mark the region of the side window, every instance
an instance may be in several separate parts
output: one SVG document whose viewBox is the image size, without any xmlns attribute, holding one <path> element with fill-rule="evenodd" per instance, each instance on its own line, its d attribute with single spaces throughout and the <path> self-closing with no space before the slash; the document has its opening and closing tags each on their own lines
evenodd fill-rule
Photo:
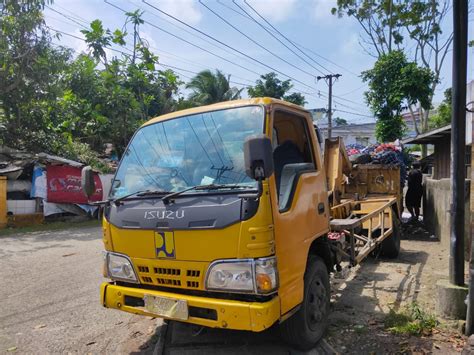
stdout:
<svg viewBox="0 0 474 355">
<path fill-rule="evenodd" d="M 291 205 L 292 198 L 300 175 L 306 172 L 317 170 L 313 153 L 312 144 L 309 134 L 309 128 L 304 117 L 290 112 L 275 110 L 273 123 L 274 122 L 272 143 L 274 148 L 273 155 L 275 170 L 275 177 L 280 211 L 287 211 Z"/>
</svg>

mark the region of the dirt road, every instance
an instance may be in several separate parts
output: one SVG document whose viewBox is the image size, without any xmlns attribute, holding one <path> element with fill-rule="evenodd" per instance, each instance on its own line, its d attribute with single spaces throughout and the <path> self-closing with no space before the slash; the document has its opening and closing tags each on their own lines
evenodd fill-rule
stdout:
<svg viewBox="0 0 474 355">
<path fill-rule="evenodd" d="M 126 353 L 149 347 L 147 341 L 152 339 L 158 321 L 104 309 L 99 302 L 99 285 L 103 278 L 101 274 L 102 262 L 102 251 L 101 230 L 98 226 L 86 228 L 75 228 L 59 231 L 46 231 L 0 237 L 0 300 L 0 353 L 7 352 L 44 354 L 49 353 Z"/>
<path fill-rule="evenodd" d="M 18 234 L 0 238 L 0 279 L 2 283 L 0 290 L 0 352 L 37 353 L 151 353 L 157 338 L 156 330 L 161 321 L 145 317 L 140 317 L 102 308 L 99 302 L 99 285 L 102 280 L 101 269 L 102 262 L 100 228 L 90 227 L 55 231 Z M 426 235 L 408 235 L 402 242 L 402 250 L 398 259 L 392 260 L 369 258 L 342 279 L 333 279 L 332 312 L 330 318 L 330 329 L 325 341 L 338 352 L 357 354 L 382 353 L 455 353 L 460 351 L 465 339 L 443 321 L 432 334 L 419 337 L 391 334 L 384 325 L 389 311 L 399 312 L 414 301 L 425 311 L 434 313 L 436 280 L 447 275 L 448 251 L 442 249 L 439 243 Z M 227 353 L 294 353 L 280 341 L 277 328 L 258 334 L 203 329 L 175 323 L 170 325 L 165 344 L 165 354 Z"/>
</svg>

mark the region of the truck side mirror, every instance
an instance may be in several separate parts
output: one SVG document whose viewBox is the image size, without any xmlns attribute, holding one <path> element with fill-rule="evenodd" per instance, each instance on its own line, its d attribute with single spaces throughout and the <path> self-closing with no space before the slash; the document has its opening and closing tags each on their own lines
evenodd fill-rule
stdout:
<svg viewBox="0 0 474 355">
<path fill-rule="evenodd" d="M 89 166 L 87 166 L 82 169 L 81 174 L 81 185 L 83 193 L 89 198 L 94 194 L 96 188 L 95 184 L 94 175 L 92 168 Z"/>
<path fill-rule="evenodd" d="M 244 143 L 244 157 L 246 174 L 253 179 L 260 181 L 271 176 L 274 172 L 273 155 L 273 151 L 271 141 L 269 138 L 264 135 L 255 135 L 247 138 Z"/>
</svg>

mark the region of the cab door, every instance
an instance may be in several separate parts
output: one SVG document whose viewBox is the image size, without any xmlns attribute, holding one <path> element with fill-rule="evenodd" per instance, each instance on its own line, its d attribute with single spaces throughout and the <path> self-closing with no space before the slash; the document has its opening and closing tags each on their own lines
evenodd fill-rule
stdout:
<svg viewBox="0 0 474 355">
<path fill-rule="evenodd" d="M 317 238 L 327 233 L 329 229 L 329 218 L 327 184 L 320 152 L 320 148 L 310 114 L 305 111 L 280 105 L 273 107 L 271 114 L 271 131 L 275 172 L 270 179 L 272 207 L 275 227 L 276 252 L 278 264 L 280 283 L 279 293 L 281 302 L 281 313 L 285 314 L 302 302 L 304 284 L 303 280 L 309 248 L 312 242 Z"/>
</svg>

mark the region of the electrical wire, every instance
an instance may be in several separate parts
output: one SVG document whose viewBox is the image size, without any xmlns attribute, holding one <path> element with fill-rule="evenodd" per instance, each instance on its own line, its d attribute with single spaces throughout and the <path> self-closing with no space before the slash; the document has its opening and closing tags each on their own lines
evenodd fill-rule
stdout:
<svg viewBox="0 0 474 355">
<path fill-rule="evenodd" d="M 259 60 L 237 49 L 214 37 L 183 21 L 168 13 L 149 3 L 145 0 L 141 0 L 146 4 L 157 11 L 164 14 L 169 17 L 182 24 L 207 37 L 224 46 L 266 67 L 271 70 L 280 74 L 286 77 L 307 87 L 314 89 L 314 88 L 307 84 L 271 66 L 266 64 Z M 110 4 L 107 0 L 103 0 L 107 3 Z"/>
<path fill-rule="evenodd" d="M 257 75 L 261 75 L 259 73 L 251 69 L 241 65 L 237 63 L 219 55 L 202 47 L 191 42 L 177 35 L 158 26 L 148 21 L 144 20 L 144 22 L 153 27 L 167 34 L 184 42 L 205 52 L 232 64 Z M 113 4 L 106 0 L 104 0 L 104 2 L 117 9 L 123 12 L 124 13 L 128 12 L 127 11 L 114 4 Z"/>
<path fill-rule="evenodd" d="M 325 61 L 326 61 L 331 64 L 336 66 L 341 69 L 359 78 L 359 74 L 355 73 L 349 69 L 342 66 L 329 59 L 310 49 L 306 47 L 294 40 L 290 38 L 289 39 L 289 40 L 302 49 L 303 49 L 310 52 Z M 218 3 L 223 6 L 244 18 L 250 21 L 255 22 L 255 21 L 250 15 L 242 13 L 226 4 L 222 1 L 221 0 L 217 0 L 217 4 Z M 261 24 L 260 23 L 261 26 L 266 27 L 267 30 L 271 31 L 271 29 Z"/>
<path fill-rule="evenodd" d="M 147 11 L 147 13 L 160 20 L 165 22 L 178 29 L 200 40 L 205 42 L 210 45 L 231 55 L 234 57 L 241 59 L 249 63 L 254 63 L 244 57 L 240 56 L 233 52 L 205 38 L 173 22 L 161 15 L 156 14 L 152 11 Z M 126 1 L 144 11 L 144 9 L 134 2 L 130 0 L 126 0 Z"/>
<path fill-rule="evenodd" d="M 322 68 L 327 72 L 331 73 L 331 71 L 318 62 L 313 59 L 313 58 L 309 56 L 299 48 L 287 37 L 276 28 L 245 0 L 244 3 L 255 13 L 266 23 L 282 37 L 287 41 L 294 47 L 313 62 Z M 328 74 L 323 72 L 310 63 L 300 55 L 293 50 L 289 47 L 269 30 L 258 21 L 254 18 L 234 0 L 233 3 L 238 7 L 257 24 L 273 37 L 275 39 L 291 52 L 306 63 L 322 74 Z"/>
<path fill-rule="evenodd" d="M 213 14 L 220 19 L 239 33 L 256 45 L 262 49 L 269 53 L 273 56 L 279 59 L 285 63 L 298 70 L 314 78 L 314 74 L 311 73 L 297 66 L 278 55 L 259 43 L 251 37 L 240 30 L 235 26 L 215 11 L 202 2 L 202 0 L 198 0 L 200 4 L 210 11 Z M 315 69 L 322 73 L 319 69 L 315 68 L 313 69 Z"/>
<path fill-rule="evenodd" d="M 86 29 L 87 27 L 85 25 L 71 17 L 63 13 L 62 13 L 47 5 L 45 5 L 45 7 L 54 12 L 68 19 L 81 27 Z"/>
<path fill-rule="evenodd" d="M 157 63 L 159 65 L 173 69 L 177 72 L 182 76 L 188 79 L 193 79 L 181 72 L 184 72 L 190 73 L 195 75 L 199 73 L 186 69 L 163 63 Z M 310 92 L 305 91 L 295 87 L 299 91 L 290 91 L 290 93 L 297 92 L 315 97 L 316 99 L 321 99 L 318 96 L 327 96 L 326 94 L 319 91 L 318 93 Z M 56 32 L 85 42 L 85 39 L 75 35 L 47 26 L 50 29 Z M 110 47 L 106 46 L 104 47 L 115 52 L 128 56 L 132 53 L 132 50 L 125 47 L 122 47 L 131 53 L 124 53 L 126 52 Z M 251 87 L 251 85 L 231 80 L 230 83 L 241 86 L 245 88 Z M 351 107 L 335 101 L 335 103 L 348 108 L 355 109 Z M 359 113 L 356 115 L 361 115 L 366 117 L 370 117 Z M 247 79 L 242 79 L 250 82 L 252 80 Z M 118 7 L 113 4 L 109 4 L 111 5 L 118 8 Z M 125 12 L 124 9 L 118 9 Z M 259 73 L 255 72 L 253 73 L 260 75 Z M 346 112 L 353 114 L 353 112 Z M 249 68 L 243 68 L 247 70 Z M 354 102 L 349 100 L 347 101 Z M 314 95 L 319 95 L 315 96 Z"/>
</svg>

